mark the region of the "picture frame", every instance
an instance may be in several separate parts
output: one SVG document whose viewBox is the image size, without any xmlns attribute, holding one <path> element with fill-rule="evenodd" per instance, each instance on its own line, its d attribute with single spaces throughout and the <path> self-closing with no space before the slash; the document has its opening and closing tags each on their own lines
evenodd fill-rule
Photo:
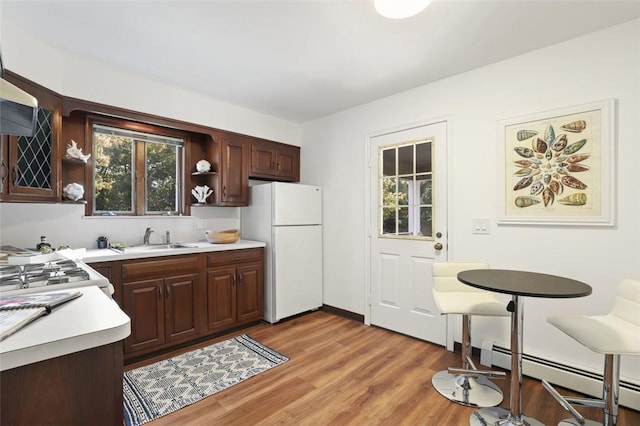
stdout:
<svg viewBox="0 0 640 426">
<path fill-rule="evenodd" d="M 498 207 L 498 225 L 520 224 L 543 225 L 615 226 L 615 181 L 614 177 L 615 147 L 615 98 L 599 101 L 512 118 L 499 121 L 498 166 L 499 186 Z"/>
</svg>

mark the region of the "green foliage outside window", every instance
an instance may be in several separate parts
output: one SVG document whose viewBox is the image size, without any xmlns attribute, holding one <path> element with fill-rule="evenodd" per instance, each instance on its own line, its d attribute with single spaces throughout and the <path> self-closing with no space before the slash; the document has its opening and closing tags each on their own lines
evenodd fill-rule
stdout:
<svg viewBox="0 0 640 426">
<path fill-rule="evenodd" d="M 95 165 L 94 174 L 94 214 L 147 214 L 180 213 L 180 167 L 182 142 L 176 143 L 176 139 L 167 138 L 166 144 L 161 136 L 145 134 L 101 126 L 94 126 L 94 144 L 93 149 Z M 136 200 L 136 194 L 144 194 L 144 200 Z M 137 155 L 145 158 L 136 158 Z"/>
</svg>

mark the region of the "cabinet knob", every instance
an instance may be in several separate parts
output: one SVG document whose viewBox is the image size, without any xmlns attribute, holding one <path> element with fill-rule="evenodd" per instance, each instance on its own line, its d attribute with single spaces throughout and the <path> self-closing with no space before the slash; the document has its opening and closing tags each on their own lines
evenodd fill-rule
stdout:
<svg viewBox="0 0 640 426">
<path fill-rule="evenodd" d="M 435 244 L 434 247 L 435 250 L 441 250 L 443 249 L 443 245 L 439 242 Z"/>
<path fill-rule="evenodd" d="M 158 297 L 160 301 L 162 299 L 162 295 L 163 291 L 162 290 L 162 286 L 158 286 Z"/>
</svg>

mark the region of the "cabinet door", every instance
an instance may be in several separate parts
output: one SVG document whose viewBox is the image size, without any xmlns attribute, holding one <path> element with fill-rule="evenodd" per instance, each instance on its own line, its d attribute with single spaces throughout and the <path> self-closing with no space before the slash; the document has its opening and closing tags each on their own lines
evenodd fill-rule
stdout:
<svg viewBox="0 0 640 426">
<path fill-rule="evenodd" d="M 275 174 L 277 158 L 276 157 L 276 150 L 269 144 L 258 141 L 253 141 L 251 147 L 251 175 L 264 175 L 269 176 Z"/>
<path fill-rule="evenodd" d="M 277 153 L 277 170 L 276 172 L 277 176 L 283 180 L 287 180 L 297 182 L 300 180 L 300 148 L 295 146 L 283 145 L 279 145 Z"/>
<path fill-rule="evenodd" d="M 236 293 L 235 289 L 236 283 L 236 270 L 233 266 L 229 268 L 216 268 L 208 272 L 207 287 L 207 316 L 208 330 L 211 331 L 227 328 L 235 323 L 236 313 Z"/>
<path fill-rule="evenodd" d="M 240 323 L 261 319 L 264 313 L 263 280 L 264 275 L 262 264 L 243 265 L 237 268 L 237 284 L 236 288 L 237 312 L 237 321 Z"/>
<path fill-rule="evenodd" d="M 60 200 L 61 192 L 58 179 L 60 167 L 58 143 L 59 144 L 61 124 L 61 98 L 57 95 L 24 79 L 8 75 L 7 79 L 22 89 L 35 96 L 39 104 L 37 117 L 36 132 L 33 137 L 8 137 L 8 177 L 6 193 L 6 199 L 10 201 L 41 201 L 56 202 Z"/>
<path fill-rule="evenodd" d="M 248 205 L 248 186 L 249 166 L 248 145 L 244 138 L 238 135 L 223 134 L 221 141 L 221 150 L 222 164 L 220 172 L 221 176 L 220 200 L 222 205 L 235 205 L 239 206 Z"/>
<path fill-rule="evenodd" d="M 197 304 L 197 285 L 199 278 L 198 274 L 191 274 L 164 279 L 166 340 L 171 342 L 196 336 L 199 332 L 197 314 L 196 310 Z"/>
<path fill-rule="evenodd" d="M 125 353 L 129 353 L 151 348 L 161 345 L 165 342 L 164 313 L 164 294 L 163 286 L 164 280 L 160 279 L 147 280 L 127 283 L 123 284 L 123 309 L 131 318 L 131 335 L 125 339 Z"/>
</svg>

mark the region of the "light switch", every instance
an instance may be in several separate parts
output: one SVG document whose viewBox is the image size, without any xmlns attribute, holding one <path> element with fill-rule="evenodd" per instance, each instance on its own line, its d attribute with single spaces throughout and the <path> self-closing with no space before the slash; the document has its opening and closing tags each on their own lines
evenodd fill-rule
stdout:
<svg viewBox="0 0 640 426">
<path fill-rule="evenodd" d="M 487 218 L 473 218 L 472 221 L 472 233 L 477 234 L 488 234 L 490 233 L 489 224 L 489 219 Z"/>
</svg>

